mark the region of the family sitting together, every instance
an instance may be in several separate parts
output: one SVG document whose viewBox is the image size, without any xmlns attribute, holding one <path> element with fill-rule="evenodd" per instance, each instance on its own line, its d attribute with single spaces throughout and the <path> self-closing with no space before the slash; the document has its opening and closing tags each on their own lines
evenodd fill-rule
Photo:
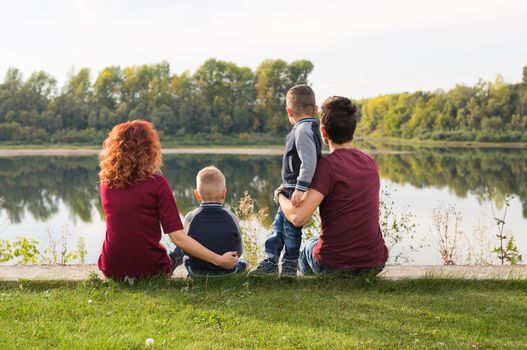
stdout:
<svg viewBox="0 0 527 350">
<path fill-rule="evenodd" d="M 298 268 L 303 275 L 338 272 L 348 275 L 381 272 L 387 260 L 388 252 L 379 226 L 379 174 L 375 160 L 363 152 L 351 146 L 358 118 L 358 107 L 347 98 L 336 96 L 328 98 L 321 106 L 319 121 L 315 116 L 318 112 L 313 91 L 308 85 L 299 85 L 290 89 L 286 95 L 287 115 L 293 127 L 287 138 L 282 165 L 282 183 L 273 195 L 278 208 L 272 227 L 273 231 L 264 244 L 266 257 L 251 274 L 277 274 L 281 264 L 280 275 L 296 277 Z M 109 278 L 143 278 L 159 274 L 171 274 L 177 266 L 183 264 L 191 276 L 225 275 L 246 271 L 246 264 L 243 258 L 243 241 L 237 217 L 223 205 L 227 194 L 225 175 L 213 165 L 205 168 L 197 173 L 195 196 L 201 205 L 186 215 L 182 224 L 176 202 L 167 181 L 161 174 L 161 147 L 157 133 L 150 122 L 137 120 L 116 125 L 104 142 L 100 160 L 100 192 L 106 220 L 106 236 L 98 263 L 100 270 Z M 321 229 L 319 237 L 308 239 L 301 250 L 302 226 L 308 222 L 318 207 L 320 211 Z M 177 247 L 169 255 L 161 242 L 162 229 Z M 322 156 L 322 143 L 329 145 L 330 155 Z"/>
</svg>

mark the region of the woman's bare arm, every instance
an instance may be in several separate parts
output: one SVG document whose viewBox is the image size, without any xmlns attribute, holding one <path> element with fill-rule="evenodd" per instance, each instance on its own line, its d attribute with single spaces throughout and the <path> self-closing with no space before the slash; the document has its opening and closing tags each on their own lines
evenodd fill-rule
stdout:
<svg viewBox="0 0 527 350">
<path fill-rule="evenodd" d="M 280 206 L 286 217 L 293 225 L 298 227 L 302 226 L 307 223 L 322 201 L 324 197 L 321 193 L 311 187 L 306 193 L 304 198 L 302 202 L 299 207 L 295 207 L 289 199 L 282 194 L 279 195 L 279 200 Z"/>
<path fill-rule="evenodd" d="M 188 254 L 199 259 L 204 260 L 225 269 L 231 269 L 235 267 L 238 261 L 238 256 L 236 251 L 228 252 L 222 255 L 219 255 L 211 251 L 189 236 L 182 230 L 178 230 L 168 234 L 173 243 L 175 244 Z"/>
</svg>

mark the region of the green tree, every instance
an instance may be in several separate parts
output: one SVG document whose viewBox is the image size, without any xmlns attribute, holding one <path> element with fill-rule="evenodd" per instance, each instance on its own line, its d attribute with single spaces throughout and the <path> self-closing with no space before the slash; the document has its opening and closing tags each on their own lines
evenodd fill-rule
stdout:
<svg viewBox="0 0 527 350">
<path fill-rule="evenodd" d="M 10 68 L 7 72 L 4 81 L 0 86 L 0 122 L 9 121 L 16 121 L 18 112 L 23 108 L 22 103 L 23 102 L 21 94 L 23 84 L 23 77 L 20 71 L 15 68 Z"/>
<path fill-rule="evenodd" d="M 265 60 L 256 68 L 256 96 L 255 115 L 252 124 L 252 131 L 267 131 L 283 133 L 289 129 L 289 122 L 285 113 L 285 96 L 288 89 L 297 84 L 307 84 L 309 75 L 313 69 L 313 64 L 309 61 L 305 60 L 301 60 L 293 62 L 289 65 L 283 60 Z"/>
<path fill-rule="evenodd" d="M 93 103 L 93 92 L 90 77 L 90 70 L 86 68 L 82 68 L 76 73 L 72 71 L 61 93 L 54 101 L 51 108 L 56 117 L 61 119 L 62 127 L 74 129 L 85 129 L 88 125 L 88 120 Z"/>
<path fill-rule="evenodd" d="M 205 107 L 207 111 L 203 116 L 205 120 L 197 121 L 203 123 L 210 119 L 211 132 L 215 132 L 228 133 L 234 131 L 243 131 L 249 125 L 250 110 L 255 96 L 254 77 L 250 69 L 246 67 L 240 67 L 231 62 L 221 61 L 213 59 L 209 59 L 201 66 L 197 70 L 193 76 L 195 82 L 196 92 L 201 95 L 206 105 Z"/>
<path fill-rule="evenodd" d="M 99 74 L 94 85 L 94 90 L 95 100 L 99 108 L 105 107 L 114 110 L 118 104 L 122 102 L 122 87 L 124 79 L 124 74 L 120 67 L 116 66 L 111 66 L 103 69 Z"/>
</svg>

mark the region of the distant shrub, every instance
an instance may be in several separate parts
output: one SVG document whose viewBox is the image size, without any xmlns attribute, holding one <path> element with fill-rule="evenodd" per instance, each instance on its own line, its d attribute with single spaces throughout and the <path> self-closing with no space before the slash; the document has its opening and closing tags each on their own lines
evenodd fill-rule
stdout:
<svg viewBox="0 0 527 350">
<path fill-rule="evenodd" d="M 31 126 L 21 126 L 19 123 L 13 122 L 9 123 L 0 123 L 0 141 L 10 141 L 13 143 L 23 143 L 40 144 L 46 141 L 48 137 L 46 130 L 38 128 Z"/>
<path fill-rule="evenodd" d="M 476 141 L 487 142 L 518 142 L 523 140 L 527 140 L 525 132 L 517 131 L 510 131 L 508 132 L 501 132 L 497 133 L 485 132 L 479 132 L 476 137 Z"/>
<path fill-rule="evenodd" d="M 434 132 L 430 134 L 430 139 L 434 140 L 451 141 L 471 141 L 475 140 L 475 133 L 471 131 L 459 130 L 455 130 L 451 131 L 442 131 Z"/>
<path fill-rule="evenodd" d="M 56 132 L 50 137 L 52 143 L 60 143 L 83 144 L 101 144 L 104 140 L 108 132 L 101 130 L 96 130 L 92 128 L 80 130 L 70 129 L 63 129 Z"/>
<path fill-rule="evenodd" d="M 262 145 L 268 145 L 281 144 L 285 141 L 283 136 L 269 133 L 246 133 L 232 134 L 210 133 L 198 133 L 196 134 L 189 134 L 177 136 L 169 135 L 161 136 L 161 141 L 164 147 L 177 146 L 181 145 L 190 146 L 209 146 L 213 145 L 226 146 L 239 146 Z"/>
</svg>

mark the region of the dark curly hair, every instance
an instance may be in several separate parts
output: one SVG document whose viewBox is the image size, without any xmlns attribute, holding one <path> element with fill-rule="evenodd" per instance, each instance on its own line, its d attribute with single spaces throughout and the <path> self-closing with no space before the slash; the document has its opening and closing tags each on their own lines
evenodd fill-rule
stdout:
<svg viewBox="0 0 527 350">
<path fill-rule="evenodd" d="M 99 157 L 101 170 L 99 174 L 100 181 L 112 188 L 123 188 L 150 177 L 159 172 L 162 163 L 161 148 L 158 135 L 151 123 L 143 120 L 135 120 L 116 125 L 111 131 L 103 144 L 103 149 Z"/>
<path fill-rule="evenodd" d="M 328 137 L 331 141 L 337 144 L 341 144 L 353 140 L 354 132 L 355 132 L 359 115 L 359 111 L 358 106 L 349 99 L 341 96 L 331 96 L 324 101 L 321 107 L 320 120 L 322 126 L 326 129 Z"/>
</svg>

